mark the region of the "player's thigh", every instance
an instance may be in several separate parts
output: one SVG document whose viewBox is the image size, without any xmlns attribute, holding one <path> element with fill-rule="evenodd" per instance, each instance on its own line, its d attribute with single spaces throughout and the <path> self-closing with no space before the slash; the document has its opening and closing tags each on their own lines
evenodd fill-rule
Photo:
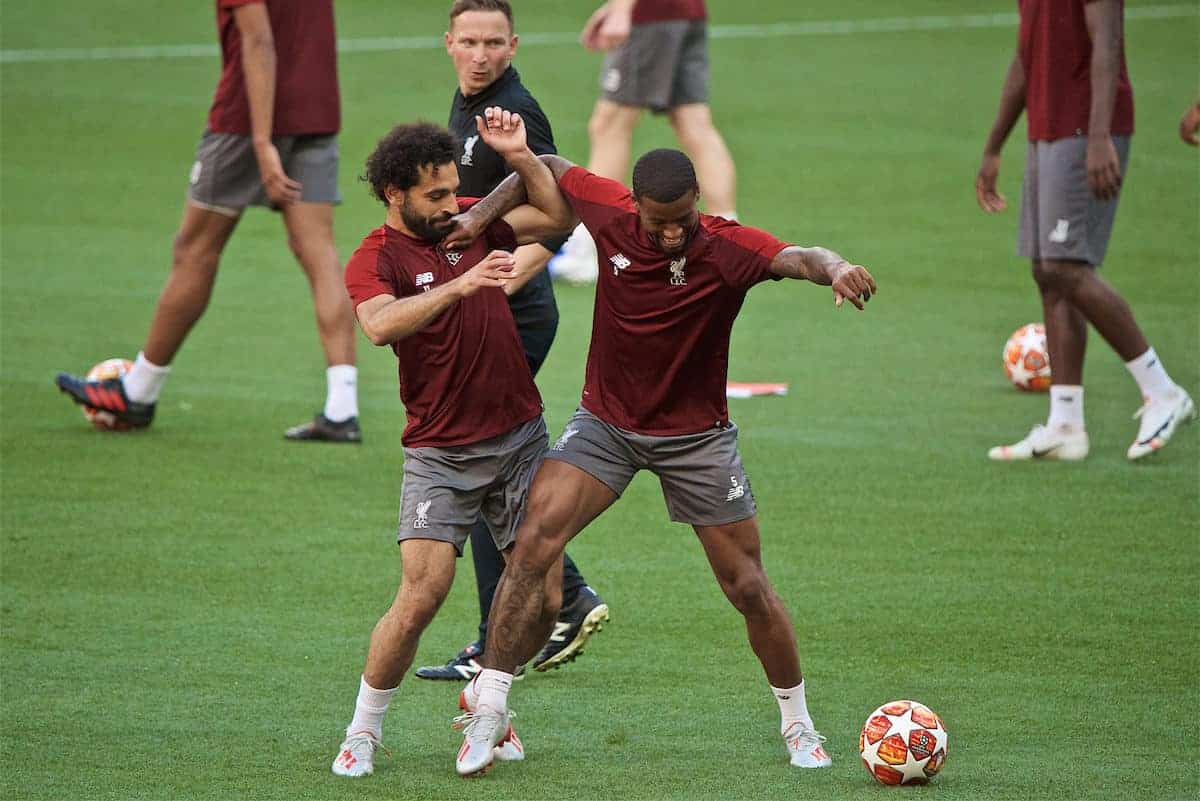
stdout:
<svg viewBox="0 0 1200 801">
<path fill-rule="evenodd" d="M 737 428 L 733 423 L 724 428 L 714 428 L 698 434 L 674 437 L 658 437 L 639 440 L 639 446 L 652 471 L 658 476 L 670 517 L 673 521 L 698 526 L 720 526 L 753 517 L 758 511 L 738 449 Z"/>
<path fill-rule="evenodd" d="M 337 135 L 310 134 L 286 138 L 286 152 L 281 153 L 285 174 L 302 185 L 300 200 L 303 203 L 336 205 L 342 201 L 338 185 L 338 175 L 340 155 Z"/>
<path fill-rule="evenodd" d="M 605 98 L 601 98 L 596 101 L 588 124 L 589 132 L 592 136 L 608 136 L 623 137 L 627 135 L 631 135 L 638 122 L 642 113 L 642 107 L 636 105 L 624 104 Z"/>
<path fill-rule="evenodd" d="M 261 179 L 250 136 L 204 131 L 197 147 L 194 162 L 190 172 L 187 199 L 188 204 L 210 211 L 236 218 L 250 205 L 263 203 Z"/>
<path fill-rule="evenodd" d="M 561 563 L 562 553 L 567 543 L 617 500 L 618 494 L 593 475 L 569 462 L 547 458 L 541 464 L 531 485 L 525 510 L 515 543 L 515 553 L 523 559 L 528 559 L 546 567 L 558 562 L 557 580 L 561 583 Z"/>
<path fill-rule="evenodd" d="M 669 104 L 670 108 L 688 105 L 707 104 L 709 99 L 709 64 L 707 34 L 707 23 L 703 21 L 693 21 L 688 23 L 681 40 L 676 60 Z"/>
<path fill-rule="evenodd" d="M 515 539 L 522 512 L 526 505 L 533 479 L 548 447 L 548 435 L 543 419 L 540 415 L 505 435 L 502 443 L 497 449 L 496 479 L 484 497 L 481 512 L 497 548 L 502 551 L 511 546 Z"/>
<path fill-rule="evenodd" d="M 334 206 L 330 203 L 310 202 L 302 201 L 288 204 L 283 210 L 283 217 L 290 247 L 306 267 L 311 263 L 338 268 L 334 243 Z"/>
<path fill-rule="evenodd" d="M 694 530 L 702 546 L 715 577 L 727 593 L 747 584 L 754 584 L 765 580 L 761 559 L 761 543 L 757 515 L 739 521 L 717 526 L 694 526 Z"/>
<path fill-rule="evenodd" d="M 404 448 L 404 476 L 402 486 L 397 541 L 402 543 L 408 540 L 430 540 L 452 544 L 458 556 L 462 555 L 471 527 L 478 518 L 487 489 L 492 482 L 492 476 L 479 476 L 475 470 L 464 469 L 455 448 Z"/>
<path fill-rule="evenodd" d="M 634 25 L 626 42 L 606 56 L 601 73 L 601 87 L 604 99 L 622 105 L 663 111 L 670 107 L 674 89 L 676 72 L 689 25 L 686 21 L 667 21 Z"/>
<path fill-rule="evenodd" d="M 240 220 L 240 215 L 230 215 L 190 203 L 185 203 L 179 227 L 176 233 L 173 245 L 176 267 L 188 268 L 199 264 L 215 271 L 216 262 Z"/>
<path fill-rule="evenodd" d="M 580 406 L 564 427 L 563 432 L 546 453 L 546 462 L 563 462 L 590 476 L 594 481 L 608 488 L 614 497 L 620 497 L 636 473 L 643 465 L 625 433 L 600 419 Z M 581 481 L 580 486 L 586 488 L 586 483 Z"/>
</svg>

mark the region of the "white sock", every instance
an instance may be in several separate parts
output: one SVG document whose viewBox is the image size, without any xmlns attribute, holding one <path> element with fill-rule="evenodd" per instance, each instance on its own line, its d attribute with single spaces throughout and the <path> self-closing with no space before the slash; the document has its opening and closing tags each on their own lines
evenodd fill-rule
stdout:
<svg viewBox="0 0 1200 801">
<path fill-rule="evenodd" d="M 387 690 L 379 690 L 372 687 L 366 682 L 365 678 L 361 678 L 359 691 L 353 718 L 346 730 L 347 735 L 365 731 L 372 733 L 378 739 L 382 738 L 382 721 L 392 697 L 399 688 L 398 686 Z"/>
<path fill-rule="evenodd" d="M 478 695 L 477 709 L 487 707 L 498 712 L 507 712 L 507 697 L 513 678 L 513 674 L 485 668 L 476 676 L 476 688 Z"/>
<path fill-rule="evenodd" d="M 323 413 L 326 418 L 333 422 L 341 422 L 358 415 L 357 388 L 357 369 L 354 365 L 342 364 L 327 367 L 327 397 Z"/>
<path fill-rule="evenodd" d="M 126 394 L 130 400 L 139 403 L 155 403 L 171 368 L 154 364 L 146 359 L 143 352 L 139 352 L 137 356 L 132 369 L 122 380 L 123 386 Z"/>
<path fill-rule="evenodd" d="M 1051 385 L 1050 390 L 1050 411 L 1047 423 L 1048 428 L 1067 426 L 1075 428 L 1084 428 L 1084 390 L 1082 386 L 1076 385 Z"/>
<path fill-rule="evenodd" d="M 777 688 L 771 685 L 771 689 L 779 706 L 781 714 L 781 732 L 786 732 L 792 724 L 799 722 L 807 728 L 811 729 L 815 728 L 808 711 L 806 702 L 804 680 L 800 684 L 792 688 Z"/>
<path fill-rule="evenodd" d="M 1127 367 L 1138 385 L 1143 397 L 1152 400 L 1163 399 L 1174 392 L 1176 386 L 1165 370 L 1153 347 L 1140 356 L 1126 363 Z"/>
</svg>

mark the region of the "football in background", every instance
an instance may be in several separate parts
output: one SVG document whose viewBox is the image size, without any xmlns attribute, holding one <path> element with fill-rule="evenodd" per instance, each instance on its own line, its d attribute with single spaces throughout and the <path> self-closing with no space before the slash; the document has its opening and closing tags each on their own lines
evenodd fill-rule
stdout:
<svg viewBox="0 0 1200 801">
<path fill-rule="evenodd" d="M 1051 384 L 1051 370 L 1044 326 L 1040 323 L 1030 323 L 1016 330 L 1008 339 L 1003 349 L 1003 368 L 1008 379 L 1020 390 L 1042 392 L 1047 391 Z"/>
</svg>

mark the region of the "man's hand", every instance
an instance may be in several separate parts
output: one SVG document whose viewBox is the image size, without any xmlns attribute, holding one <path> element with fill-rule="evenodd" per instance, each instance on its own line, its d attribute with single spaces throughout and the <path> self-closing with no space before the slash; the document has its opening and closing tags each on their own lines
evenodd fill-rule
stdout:
<svg viewBox="0 0 1200 801">
<path fill-rule="evenodd" d="M 528 149 L 525 126 L 519 114 L 497 106 L 485 108 L 483 117 L 476 116 L 477 129 L 483 141 L 502 157 L 518 154 Z"/>
<path fill-rule="evenodd" d="M 452 220 L 454 226 L 451 230 L 443 239 L 441 245 L 445 251 L 457 251 L 464 250 L 472 244 L 483 232 L 484 228 L 478 214 L 473 213 L 473 208 L 454 216 Z"/>
<path fill-rule="evenodd" d="M 631 8 L 610 2 L 604 4 L 592 14 L 581 33 L 580 40 L 585 48 L 592 51 L 608 51 L 621 46 L 629 37 L 632 25 Z"/>
<path fill-rule="evenodd" d="M 1107 201 L 1117 196 L 1122 180 L 1118 155 L 1110 135 L 1089 137 L 1087 145 L 1086 165 L 1089 185 L 1094 195 L 1100 200 Z"/>
<path fill-rule="evenodd" d="M 1007 207 L 1007 202 L 1004 196 L 997 191 L 997 181 L 1000 163 L 1000 155 L 985 154 L 975 181 L 975 186 L 977 201 L 982 210 L 990 214 L 1004 211 Z"/>
<path fill-rule="evenodd" d="M 464 298 L 474 294 L 482 288 L 491 287 L 503 288 L 506 282 L 514 277 L 513 272 L 516 260 L 512 253 L 500 250 L 493 250 L 477 264 L 455 281 L 459 284 L 458 291 L 459 295 Z"/>
<path fill-rule="evenodd" d="M 302 184 L 289 178 L 284 171 L 278 151 L 270 141 L 255 145 L 255 154 L 263 186 L 271 205 L 277 209 L 300 200 Z"/>
<path fill-rule="evenodd" d="M 1200 131 L 1200 101 L 1191 106 L 1181 119 L 1179 129 L 1180 137 L 1184 142 L 1193 146 L 1200 146 L 1200 140 L 1197 136 L 1198 131 Z"/>
<path fill-rule="evenodd" d="M 849 300 L 858 310 L 864 310 L 864 305 L 877 291 L 874 279 L 864 267 L 843 261 L 834 268 L 832 278 L 832 288 L 835 300 L 835 307 L 841 307 L 844 301 Z"/>
</svg>

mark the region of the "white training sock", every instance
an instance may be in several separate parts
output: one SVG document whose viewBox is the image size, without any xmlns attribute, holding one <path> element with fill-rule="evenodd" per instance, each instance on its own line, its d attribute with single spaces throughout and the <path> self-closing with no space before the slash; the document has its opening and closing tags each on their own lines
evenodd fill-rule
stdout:
<svg viewBox="0 0 1200 801">
<path fill-rule="evenodd" d="M 1151 347 L 1140 356 L 1126 363 L 1128 369 L 1137 383 L 1144 398 L 1151 400 L 1157 400 L 1165 398 L 1175 391 L 1176 386 L 1165 370 L 1153 347 Z"/>
<path fill-rule="evenodd" d="M 347 735 L 365 731 L 372 733 L 378 739 L 382 738 L 382 721 L 392 697 L 400 686 L 385 690 L 379 690 L 372 687 L 367 683 L 365 677 L 360 679 L 360 686 L 353 718 L 346 730 Z"/>
<path fill-rule="evenodd" d="M 1054 428 L 1064 426 L 1083 429 L 1084 425 L 1084 390 L 1082 386 L 1076 385 L 1051 385 L 1050 390 L 1050 411 L 1047 423 L 1047 428 Z"/>
<path fill-rule="evenodd" d="M 771 686 L 771 690 L 777 701 L 781 714 L 781 732 L 786 732 L 792 724 L 799 722 L 810 730 L 815 728 L 808 711 L 806 702 L 804 680 L 800 684 L 792 688 L 783 689 Z"/>
<path fill-rule="evenodd" d="M 155 403 L 171 368 L 154 364 L 146 359 L 143 352 L 139 352 L 137 356 L 132 369 L 121 381 L 128 399 L 137 403 Z"/>
<path fill-rule="evenodd" d="M 478 693 L 477 709 L 487 707 L 501 713 L 507 711 L 507 698 L 513 678 L 513 674 L 485 668 L 476 677 L 476 689 Z"/>
<path fill-rule="evenodd" d="M 358 416 L 357 387 L 357 368 L 353 365 L 341 364 L 327 367 L 327 397 L 323 413 L 326 418 L 333 422 L 342 422 L 352 417 Z"/>
</svg>

